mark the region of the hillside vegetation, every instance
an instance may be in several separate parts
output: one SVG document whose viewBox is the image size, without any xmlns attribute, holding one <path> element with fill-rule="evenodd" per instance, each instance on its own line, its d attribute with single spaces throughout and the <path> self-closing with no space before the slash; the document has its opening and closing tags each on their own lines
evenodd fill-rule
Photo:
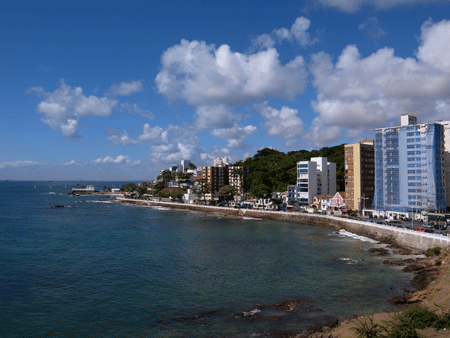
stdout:
<svg viewBox="0 0 450 338">
<path fill-rule="evenodd" d="M 296 185 L 297 170 L 296 165 L 298 161 L 308 160 L 312 157 L 327 157 L 329 162 L 335 162 L 337 174 L 337 191 L 344 191 L 344 144 L 332 147 L 325 147 L 319 150 L 315 150 L 309 151 L 305 150 L 293 151 L 285 153 L 273 149 L 265 148 L 260 150 L 252 157 L 247 158 L 245 161 L 239 161 L 234 165 L 242 165 L 253 169 L 246 179 L 246 185 L 249 192 L 255 196 L 261 191 L 266 192 L 278 191 L 279 192 L 286 191 L 288 185 Z"/>
</svg>

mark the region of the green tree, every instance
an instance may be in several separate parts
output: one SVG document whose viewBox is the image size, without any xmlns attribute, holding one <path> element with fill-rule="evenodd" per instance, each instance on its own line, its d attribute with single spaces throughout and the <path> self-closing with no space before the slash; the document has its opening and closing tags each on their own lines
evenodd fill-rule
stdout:
<svg viewBox="0 0 450 338">
<path fill-rule="evenodd" d="M 199 198 L 203 197 L 204 204 L 206 204 L 206 197 L 205 195 L 211 192 L 211 187 L 207 180 L 202 178 L 195 181 L 196 188 L 196 193 Z"/>
<path fill-rule="evenodd" d="M 167 187 L 167 182 L 173 180 L 174 180 L 175 177 L 173 173 L 167 170 L 164 170 L 157 178 L 158 180 L 162 180 L 164 184 L 164 187 Z"/>
<path fill-rule="evenodd" d="M 277 205 L 279 205 L 283 203 L 283 199 L 281 198 L 272 198 L 273 203 Z"/>
<path fill-rule="evenodd" d="M 166 197 L 166 198 L 170 197 L 177 198 L 182 198 L 184 193 L 184 191 L 182 188 L 176 187 L 170 187 L 162 189 L 160 192 L 158 192 L 157 196 L 162 197 Z"/>
<path fill-rule="evenodd" d="M 194 163 L 190 162 L 188 166 L 188 168 L 193 170 L 197 169 L 197 167 Z"/>
<path fill-rule="evenodd" d="M 163 181 L 158 181 L 160 182 L 157 182 L 153 188 L 153 195 L 155 195 L 163 189 L 165 188 L 164 183 Z"/>
<path fill-rule="evenodd" d="M 249 193 L 254 197 L 257 199 L 263 198 L 270 194 L 272 192 L 270 188 L 268 186 L 261 182 L 255 182 L 250 186 L 249 191 Z"/>
<path fill-rule="evenodd" d="M 236 193 L 236 188 L 230 185 L 225 185 L 220 188 L 222 189 L 219 189 L 218 194 L 222 196 L 225 196 L 229 198 L 233 198 L 233 197 Z"/>
<path fill-rule="evenodd" d="M 192 176 L 192 174 L 182 173 L 183 172 L 179 172 L 175 174 L 176 178 L 179 183 L 187 183 L 190 179 Z"/>
<path fill-rule="evenodd" d="M 138 192 L 141 196 L 148 193 L 148 192 L 147 188 L 142 186 L 138 186 L 137 189 Z"/>
<path fill-rule="evenodd" d="M 137 189 L 137 185 L 134 183 L 127 183 L 129 184 L 121 185 L 123 186 L 119 189 L 122 191 L 127 192 L 131 192 Z"/>
</svg>

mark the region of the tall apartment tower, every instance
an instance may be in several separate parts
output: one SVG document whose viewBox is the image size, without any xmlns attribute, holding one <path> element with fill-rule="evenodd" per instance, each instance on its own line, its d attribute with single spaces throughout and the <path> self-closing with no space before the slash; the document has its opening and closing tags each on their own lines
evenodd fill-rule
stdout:
<svg viewBox="0 0 450 338">
<path fill-rule="evenodd" d="M 449 151 L 450 144 L 445 145 L 445 134 L 449 135 L 449 122 L 442 122 L 417 124 L 417 119 L 410 115 L 401 115 L 401 126 L 375 129 L 375 191 L 373 208 L 381 210 L 404 211 L 437 210 L 444 210 L 449 203 L 448 194 L 446 190 L 447 180 L 445 173 L 445 154 Z"/>
<path fill-rule="evenodd" d="M 245 191 L 245 178 L 249 172 L 249 168 L 241 166 L 230 166 L 226 165 L 224 166 L 211 166 L 202 168 L 202 178 L 206 180 L 207 184 L 209 184 L 211 189 L 210 190 L 209 198 L 217 194 L 221 188 L 225 185 L 230 185 L 234 187 L 237 195 L 243 194 Z"/>
<path fill-rule="evenodd" d="M 221 187 L 228 183 L 228 176 L 227 167 L 222 167 L 211 166 L 207 167 L 202 167 L 202 178 L 206 180 L 206 181 L 210 186 L 210 194 L 213 195 L 217 194 Z"/>
<path fill-rule="evenodd" d="M 365 140 L 358 143 L 351 144 L 347 144 L 344 146 L 345 156 L 345 191 L 347 199 L 347 204 L 350 210 L 361 210 L 365 207 L 370 207 L 373 203 L 375 175 L 374 152 L 374 140 Z"/>
<path fill-rule="evenodd" d="M 331 195 L 336 193 L 336 164 L 328 162 L 326 157 L 315 157 L 308 161 L 301 161 L 297 163 L 297 176 L 296 199 L 300 205 L 307 206 L 311 205 L 313 201 L 313 197 L 317 195 Z"/>
</svg>

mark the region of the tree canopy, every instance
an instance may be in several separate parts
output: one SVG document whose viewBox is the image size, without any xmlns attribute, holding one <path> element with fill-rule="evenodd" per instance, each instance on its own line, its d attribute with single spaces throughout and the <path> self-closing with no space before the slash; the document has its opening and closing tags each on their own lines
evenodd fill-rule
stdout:
<svg viewBox="0 0 450 338">
<path fill-rule="evenodd" d="M 345 188 L 344 173 L 344 144 L 332 147 L 325 147 L 319 150 L 308 151 L 308 150 L 291 151 L 286 154 L 276 150 L 268 148 L 261 149 L 252 157 L 247 158 L 245 161 L 240 161 L 232 165 L 250 167 L 252 172 L 246 177 L 246 189 L 255 197 L 263 195 L 273 191 L 286 191 L 288 185 L 295 185 L 297 178 L 297 161 L 309 160 L 313 157 L 327 157 L 329 162 L 336 162 L 337 190 L 342 192 Z"/>
<path fill-rule="evenodd" d="M 123 186 L 119 189 L 122 191 L 127 192 L 131 192 L 137 189 L 137 185 L 134 183 L 127 183 L 129 184 L 121 185 Z"/>
</svg>

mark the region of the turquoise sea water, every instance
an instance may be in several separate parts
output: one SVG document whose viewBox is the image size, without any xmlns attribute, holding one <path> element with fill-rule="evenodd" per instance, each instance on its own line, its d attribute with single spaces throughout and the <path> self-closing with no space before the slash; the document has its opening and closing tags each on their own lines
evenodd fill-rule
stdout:
<svg viewBox="0 0 450 338">
<path fill-rule="evenodd" d="M 369 309 L 384 311 L 393 309 L 386 299 L 400 293 L 408 284 L 412 276 L 380 263 L 386 259 L 366 252 L 373 244 L 341 236 L 331 230 L 292 223 L 220 217 L 191 212 L 131 206 L 113 203 L 111 198 L 98 196 L 74 196 L 63 194 L 76 185 L 72 182 L 0 182 L 0 337 L 126 337 L 259 337 L 281 332 L 298 332 L 326 323 L 335 318 L 342 319 Z M 237 312 L 250 311 L 257 305 L 294 299 L 311 302 L 323 311 L 308 312 L 306 304 L 289 313 L 272 309 L 262 311 L 253 322 L 233 317 Z M 101 188 L 105 186 L 121 186 L 123 182 L 83 182 Z M 276 321 L 266 319 L 271 315 L 281 315 Z"/>
</svg>

